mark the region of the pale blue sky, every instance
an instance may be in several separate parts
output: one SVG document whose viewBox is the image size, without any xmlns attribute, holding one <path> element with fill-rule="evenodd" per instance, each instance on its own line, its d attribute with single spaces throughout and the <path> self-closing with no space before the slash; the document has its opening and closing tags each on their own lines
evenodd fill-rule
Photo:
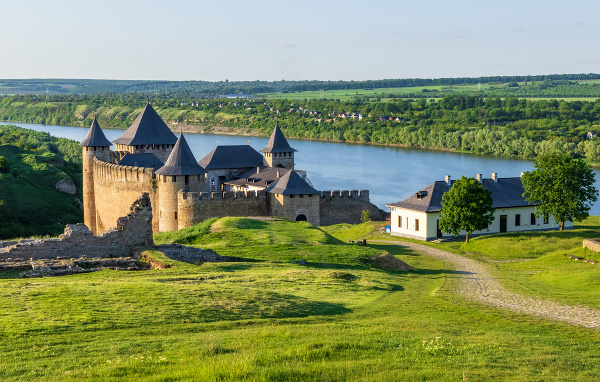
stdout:
<svg viewBox="0 0 600 382">
<path fill-rule="evenodd" d="M 416 77 L 423 78 L 600 72 L 600 46 L 597 41 L 600 31 L 600 1 L 485 0 L 371 1 L 339 0 L 271 1 L 221 1 L 51 0 L 0 0 L 2 38 L 0 38 L 0 78 L 72 78 L 178 80 L 355 80 Z"/>
</svg>

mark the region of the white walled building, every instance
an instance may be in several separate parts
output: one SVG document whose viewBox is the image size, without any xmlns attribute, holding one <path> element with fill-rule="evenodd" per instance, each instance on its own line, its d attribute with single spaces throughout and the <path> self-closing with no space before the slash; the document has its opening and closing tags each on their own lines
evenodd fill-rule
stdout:
<svg viewBox="0 0 600 382">
<path fill-rule="evenodd" d="M 472 235 L 492 234 L 506 232 L 544 230 L 556 229 L 557 222 L 551 217 L 547 219 L 535 217 L 535 205 L 527 202 L 523 196 L 524 191 L 520 177 L 504 178 L 498 178 L 497 173 L 493 173 L 491 179 L 482 179 L 481 174 L 477 174 L 477 178 L 482 184 L 484 188 L 492 192 L 494 215 L 494 221 L 485 230 L 475 231 Z M 390 233 L 394 235 L 424 240 L 434 240 L 440 238 L 450 238 L 454 235 L 441 232 L 438 227 L 440 216 L 441 203 L 443 194 L 448 191 L 453 183 L 449 175 L 444 181 L 436 181 L 403 201 L 385 205 L 391 209 L 391 216 Z M 572 222 L 565 222 L 565 229 L 574 227 Z M 460 234 L 465 235 L 466 231 Z"/>
</svg>

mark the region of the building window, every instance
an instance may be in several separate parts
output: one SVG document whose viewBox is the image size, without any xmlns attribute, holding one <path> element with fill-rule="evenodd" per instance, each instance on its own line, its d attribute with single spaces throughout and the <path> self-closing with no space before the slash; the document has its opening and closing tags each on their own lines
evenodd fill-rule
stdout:
<svg viewBox="0 0 600 382">
<path fill-rule="evenodd" d="M 176 182 L 176 176 L 172 176 L 172 182 Z"/>
<path fill-rule="evenodd" d="M 515 217 L 515 226 L 520 226 L 521 224 L 521 216 L 520 214 L 516 214 Z"/>
<path fill-rule="evenodd" d="M 177 212 L 175 212 L 174 215 L 175 220 L 177 220 L 178 216 L 177 218 Z"/>
<path fill-rule="evenodd" d="M 410 218 L 406 217 L 406 228 L 409 229 L 409 219 Z"/>
<path fill-rule="evenodd" d="M 398 228 L 402 228 L 402 216 L 398 216 Z"/>
<path fill-rule="evenodd" d="M 189 186 L 189 175 L 185 175 L 184 180 L 184 184 L 187 186 Z"/>
<path fill-rule="evenodd" d="M 530 222 L 532 226 L 535 225 L 536 225 L 536 218 L 534 213 L 531 213 L 531 222 Z"/>
<path fill-rule="evenodd" d="M 415 219 L 415 231 L 419 231 L 419 219 Z"/>
<path fill-rule="evenodd" d="M 545 224 L 549 224 L 549 216 L 545 215 L 547 216 L 544 216 L 544 218 L 543 223 Z"/>
</svg>

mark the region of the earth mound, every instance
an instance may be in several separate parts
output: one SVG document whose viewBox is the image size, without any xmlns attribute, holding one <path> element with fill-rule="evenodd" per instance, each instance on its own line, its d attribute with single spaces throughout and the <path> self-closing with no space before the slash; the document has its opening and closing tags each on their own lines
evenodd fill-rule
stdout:
<svg viewBox="0 0 600 382">
<path fill-rule="evenodd" d="M 373 265 L 384 270 L 397 271 L 416 271 L 415 268 L 407 264 L 403 261 L 395 257 L 389 253 L 384 253 L 386 254 L 377 255 L 371 258 L 371 261 Z"/>
</svg>

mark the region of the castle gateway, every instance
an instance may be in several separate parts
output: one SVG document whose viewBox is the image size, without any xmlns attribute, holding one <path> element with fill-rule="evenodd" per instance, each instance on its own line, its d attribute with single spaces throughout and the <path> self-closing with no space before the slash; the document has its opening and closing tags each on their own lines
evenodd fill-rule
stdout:
<svg viewBox="0 0 600 382">
<path fill-rule="evenodd" d="M 361 210 L 369 210 L 374 220 L 383 220 L 383 212 L 371 203 L 367 190 L 317 191 L 307 178 L 305 172 L 294 169 L 294 157 L 296 150 L 291 147 L 277 124 L 266 147 L 258 152 L 248 145 L 218 146 L 198 163 L 182 134 L 177 138 L 152 107 L 149 102 L 130 127 L 115 142 L 115 151 L 110 150 L 111 142 L 107 140 L 96 119 L 92 124 L 87 136 L 81 143 L 83 150 L 83 196 L 85 223 L 95 235 L 112 228 L 118 218 L 127 214 L 131 205 L 144 193 L 149 193 L 152 209 L 152 226 L 155 233 L 185 228 L 212 217 L 237 216 L 279 216 L 296 221 L 307 221 L 315 225 L 328 225 L 342 223 L 360 223 Z"/>
</svg>

